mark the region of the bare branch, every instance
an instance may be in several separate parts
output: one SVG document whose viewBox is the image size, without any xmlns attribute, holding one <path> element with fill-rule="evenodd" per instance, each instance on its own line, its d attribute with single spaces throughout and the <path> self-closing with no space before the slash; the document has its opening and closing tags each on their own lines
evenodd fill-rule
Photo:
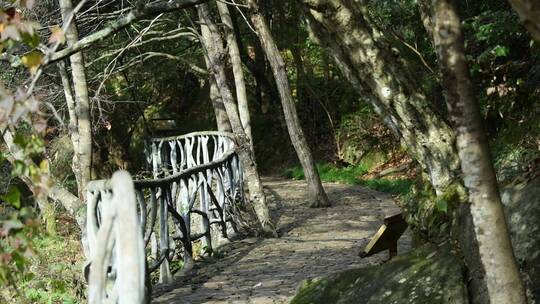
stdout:
<svg viewBox="0 0 540 304">
<path fill-rule="evenodd" d="M 180 10 L 186 8 L 209 1 L 207 0 L 176 0 L 174 1 L 162 1 L 150 3 L 141 8 L 135 8 L 126 15 L 102 29 L 81 39 L 69 47 L 55 53 L 50 58 L 49 63 L 55 62 L 83 49 L 84 49 L 96 42 L 101 41 L 116 32 L 128 26 L 132 23 L 146 17 L 153 15 Z"/>
</svg>

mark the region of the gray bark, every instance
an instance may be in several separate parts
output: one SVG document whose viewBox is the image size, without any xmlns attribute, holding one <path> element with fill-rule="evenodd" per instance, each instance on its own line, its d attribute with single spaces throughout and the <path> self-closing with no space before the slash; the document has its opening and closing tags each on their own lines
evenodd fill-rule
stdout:
<svg viewBox="0 0 540 304">
<path fill-rule="evenodd" d="M 514 9 L 518 14 L 522 22 L 527 29 L 531 34 L 536 41 L 540 43 L 540 3 L 536 0 L 508 0 Z"/>
<path fill-rule="evenodd" d="M 74 121 L 76 118 L 76 125 L 77 131 L 76 142 L 73 141 L 74 149 L 73 170 L 75 174 L 77 181 L 79 196 L 84 200 L 87 184 L 91 178 L 92 137 L 91 131 L 90 112 L 90 104 L 83 56 L 82 52 L 72 53 L 70 57 L 75 96 Z M 77 26 L 74 18 L 67 28 L 65 34 L 68 47 L 73 45 L 79 41 Z M 72 0 L 59 0 L 62 17 L 65 22 L 73 10 Z M 64 87 L 66 93 L 72 89 Z M 72 119 L 70 116 L 70 124 Z M 67 99 L 69 105 L 70 101 Z"/>
<path fill-rule="evenodd" d="M 363 99 L 370 103 L 385 123 L 395 134 L 428 174 L 432 185 L 439 196 L 451 185 L 459 181 L 459 161 L 453 145 L 454 133 L 448 125 L 436 112 L 419 85 L 410 75 L 392 52 L 390 46 L 384 39 L 382 33 L 377 30 L 367 18 L 367 13 L 361 4 L 350 0 L 303 0 L 305 17 L 312 37 L 322 45 L 328 47 L 337 65 Z"/>
<path fill-rule="evenodd" d="M 232 132 L 231 124 L 230 123 L 218 88 L 214 77 L 211 74 L 209 78 L 210 84 L 210 97 L 213 107 L 216 119 L 217 127 L 219 131 L 228 132 Z M 207 67 L 210 71 L 210 67 L 207 60 Z"/>
<path fill-rule="evenodd" d="M 235 36 L 233 24 L 227 4 L 219 1 L 216 2 L 223 26 L 226 39 L 229 56 L 232 66 L 236 92 L 236 96 L 240 119 L 246 135 L 250 141 L 253 150 L 253 141 L 251 127 L 251 122 L 246 89 L 244 73 L 243 72 L 241 58 L 237 41 Z"/>
<path fill-rule="evenodd" d="M 289 135 L 305 174 L 307 183 L 310 202 L 312 207 L 319 207 L 330 206 L 330 202 L 324 190 L 309 147 L 306 140 L 298 117 L 294 100 L 292 96 L 284 61 L 274 41 L 271 33 L 264 16 L 260 13 L 257 1 L 253 0 L 248 0 L 247 2 L 251 11 L 251 20 L 257 32 L 260 41 L 272 69 L 280 97 L 283 109 Z"/>
<path fill-rule="evenodd" d="M 257 169 L 257 165 L 247 137 L 242 126 L 237 107 L 227 81 L 223 59 L 226 55 L 223 46 L 223 42 L 217 27 L 210 17 L 207 4 L 200 4 L 197 8 L 201 25 L 201 40 L 211 71 L 214 76 L 228 116 L 233 131 L 236 136 L 237 146 L 237 152 L 242 162 L 249 191 L 249 198 L 255 210 L 255 212 L 265 234 L 273 236 L 278 236 L 271 219 L 261 181 Z"/>
<path fill-rule="evenodd" d="M 461 33 L 460 20 L 453 0 L 434 0 L 435 25 L 434 32 L 434 41 L 437 51 L 444 87 L 447 91 L 446 97 L 449 110 L 457 131 L 457 146 L 463 174 L 465 187 L 467 188 L 475 236 L 478 242 L 479 261 L 485 270 L 485 282 L 490 303 L 526 303 L 525 294 L 512 248 L 497 184 L 497 180 L 490 156 L 488 141 L 482 123 L 480 109 L 475 97 L 465 56 L 463 38 Z"/>
</svg>

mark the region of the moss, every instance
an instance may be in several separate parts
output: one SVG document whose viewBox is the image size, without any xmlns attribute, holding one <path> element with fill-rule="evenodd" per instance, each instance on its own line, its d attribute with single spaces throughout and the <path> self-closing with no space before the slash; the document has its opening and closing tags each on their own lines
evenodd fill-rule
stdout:
<svg viewBox="0 0 540 304">
<path fill-rule="evenodd" d="M 316 278 L 302 282 L 296 295 L 290 304 L 328 304 L 337 303 L 341 304 L 358 303 L 427 303 L 431 304 L 442 303 L 467 303 L 467 298 L 462 273 L 462 265 L 460 261 L 451 251 L 448 245 L 438 248 L 431 245 L 425 245 L 408 254 L 397 257 L 383 265 L 349 270 L 331 275 L 324 278 Z"/>
</svg>

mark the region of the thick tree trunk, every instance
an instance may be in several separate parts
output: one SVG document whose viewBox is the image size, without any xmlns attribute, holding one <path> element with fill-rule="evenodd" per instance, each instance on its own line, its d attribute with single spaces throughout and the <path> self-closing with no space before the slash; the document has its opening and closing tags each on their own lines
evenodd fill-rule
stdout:
<svg viewBox="0 0 540 304">
<path fill-rule="evenodd" d="M 310 150 L 301 127 L 297 113 L 294 99 L 293 99 L 283 59 L 274 41 L 265 19 L 259 10 L 258 3 L 254 0 L 247 0 L 250 9 L 251 19 L 256 30 L 260 41 L 272 69 L 282 104 L 288 131 L 292 142 L 305 174 L 308 187 L 310 203 L 312 207 L 319 207 L 330 206 L 330 203 L 324 190 Z"/>
<path fill-rule="evenodd" d="M 393 53 L 380 32 L 374 28 L 367 18 L 367 13 L 362 4 L 351 0 L 303 0 L 306 20 L 312 37 L 322 45 L 328 47 L 337 65 L 363 99 L 371 103 L 375 110 L 385 123 L 395 134 L 428 174 L 432 185 L 438 195 L 442 195 L 449 186 L 459 181 L 459 163 L 456 151 L 453 147 L 454 133 L 445 121 L 437 115 L 420 86 L 408 73 Z"/>
<path fill-rule="evenodd" d="M 232 66 L 236 92 L 236 97 L 238 105 L 239 114 L 244 131 L 250 142 L 252 150 L 253 148 L 253 141 L 251 127 L 251 122 L 246 89 L 245 81 L 239 49 L 235 35 L 233 24 L 227 4 L 223 2 L 218 1 L 216 2 L 224 29 L 229 56 Z"/>
<path fill-rule="evenodd" d="M 457 145 L 465 186 L 468 190 L 473 226 L 478 245 L 481 263 L 485 271 L 485 281 L 490 303 L 526 303 L 525 294 L 513 252 L 506 224 L 495 173 L 490 156 L 488 142 L 483 128 L 479 105 L 475 99 L 465 56 L 463 40 L 460 25 L 460 20 L 453 0 L 436 0 L 434 8 L 435 16 L 434 40 L 437 50 L 444 88 L 448 91 L 446 97 L 449 110 L 457 131 Z"/>
<path fill-rule="evenodd" d="M 509 0 L 510 3 L 519 16 L 524 25 L 531 34 L 536 41 L 540 43 L 540 2 L 536 0 Z"/>
<path fill-rule="evenodd" d="M 85 69 L 84 66 L 84 60 L 82 52 L 77 52 L 70 56 L 75 96 L 75 102 L 74 111 L 70 110 L 70 124 L 75 119 L 77 135 L 71 138 L 77 140 L 73 143 L 75 155 L 73 161 L 73 169 L 77 181 L 79 197 L 84 198 L 87 184 L 91 178 L 92 137 L 91 137 L 90 106 Z M 78 42 L 79 38 L 75 20 L 74 18 L 67 28 L 65 33 L 68 47 Z M 72 0 L 59 0 L 62 17 L 65 22 L 73 10 Z M 71 92 L 71 87 L 64 87 L 65 92 Z M 71 100 L 67 100 L 69 106 Z M 75 117 L 71 117 L 74 113 Z"/>
<path fill-rule="evenodd" d="M 217 27 L 211 19 L 207 4 L 200 4 L 197 8 L 201 25 L 201 40 L 211 71 L 215 78 L 217 87 L 222 98 L 224 106 L 230 121 L 232 129 L 235 134 L 238 148 L 238 154 L 242 162 L 244 169 L 249 191 L 249 197 L 264 233 L 270 236 L 278 236 L 271 219 L 261 181 L 258 172 L 252 149 L 242 126 L 237 107 L 227 81 L 223 59 L 226 55 L 223 46 L 223 42 Z"/>
</svg>

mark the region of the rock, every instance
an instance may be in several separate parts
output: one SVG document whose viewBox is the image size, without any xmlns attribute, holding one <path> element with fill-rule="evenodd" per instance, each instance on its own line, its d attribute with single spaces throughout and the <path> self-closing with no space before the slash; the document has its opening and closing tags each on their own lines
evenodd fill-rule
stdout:
<svg viewBox="0 0 540 304">
<path fill-rule="evenodd" d="M 527 295 L 529 299 L 529 303 L 540 303 L 540 173 L 527 176 L 516 179 L 513 183 L 503 188 L 501 192 L 502 199 L 505 209 L 506 218 L 515 255 L 524 281 L 527 289 Z"/>
<path fill-rule="evenodd" d="M 401 304 L 407 303 L 428 304 L 449 303 L 468 303 L 466 288 L 464 284 L 463 265 L 458 257 L 452 253 L 449 246 L 438 247 L 426 245 L 416 249 L 408 254 L 397 257 L 382 265 L 349 270 L 328 276 L 303 281 L 290 304 L 358 304 L 367 303 L 372 304 L 385 303 Z"/>
</svg>

